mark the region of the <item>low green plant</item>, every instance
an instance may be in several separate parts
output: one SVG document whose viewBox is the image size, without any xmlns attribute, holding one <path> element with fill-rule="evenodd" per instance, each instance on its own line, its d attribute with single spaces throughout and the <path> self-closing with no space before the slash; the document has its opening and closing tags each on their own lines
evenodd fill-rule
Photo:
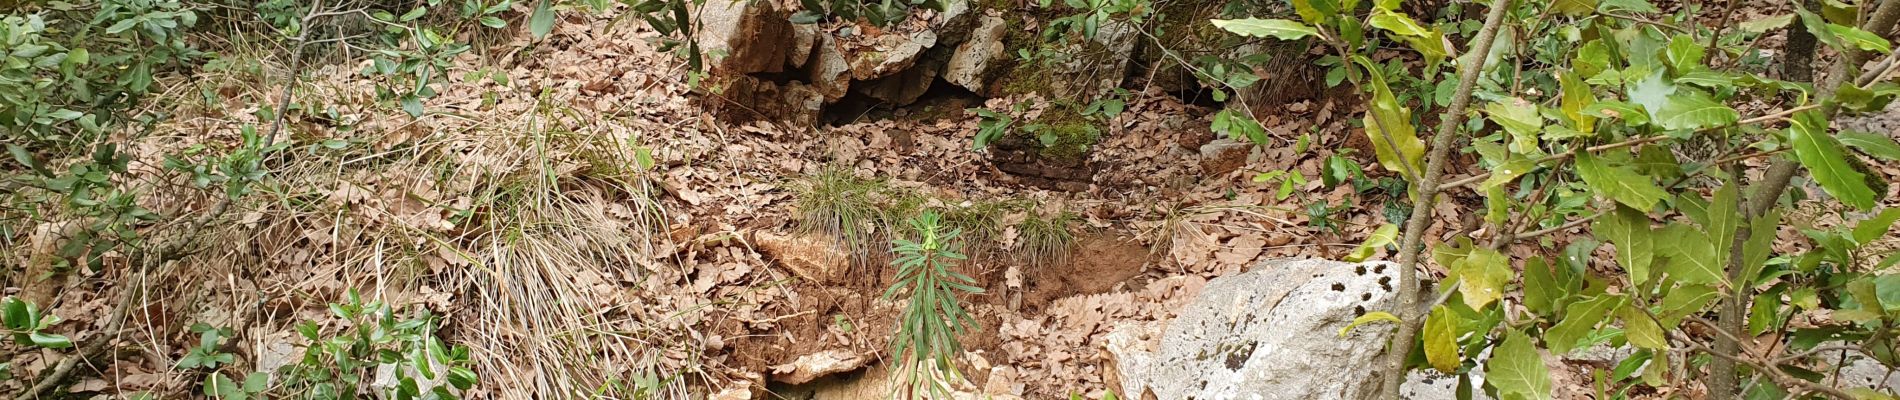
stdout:
<svg viewBox="0 0 1900 400">
<path fill-rule="evenodd" d="M 346 322 L 340 331 L 326 334 L 315 322 L 306 321 L 297 326 L 297 332 L 307 341 L 304 354 L 298 363 L 278 372 L 285 380 L 283 387 L 299 398 L 317 400 L 354 399 L 367 380 L 380 366 L 388 365 L 393 372 L 394 385 L 383 394 L 395 399 L 459 399 L 461 393 L 477 383 L 477 375 L 470 368 L 469 348 L 445 345 L 436 335 L 437 318 L 420 309 L 411 317 L 398 317 L 392 307 L 380 302 L 364 302 L 355 290 L 350 290 L 344 303 L 331 304 L 329 309 L 334 316 Z"/>
<path fill-rule="evenodd" d="M 856 177 L 848 170 L 841 168 L 826 168 L 792 185 L 795 195 L 795 206 L 798 210 L 798 227 L 801 232 L 821 235 L 835 239 L 857 256 L 861 257 L 870 255 L 877 234 L 882 230 L 888 230 L 892 217 L 887 209 L 896 205 L 886 203 L 890 196 L 888 188 L 880 182 Z"/>
<path fill-rule="evenodd" d="M 45 329 L 61 321 L 58 316 L 49 314 L 43 315 L 36 305 L 28 301 L 10 296 L 0 300 L 0 324 L 12 338 L 16 344 L 48 348 L 68 348 L 74 345 L 68 337 L 44 332 Z"/>
<path fill-rule="evenodd" d="M 962 233 L 956 229 L 945 230 L 936 212 L 927 212 L 908 221 L 918 240 L 894 239 L 892 252 L 898 257 L 891 264 L 897 268 L 896 279 L 883 295 L 884 300 L 893 300 L 903 295 L 905 304 L 892 344 L 893 353 L 899 360 L 894 378 L 904 380 L 893 388 L 900 394 L 913 398 L 949 398 L 950 394 L 945 382 L 961 378 L 955 363 L 962 350 L 957 337 L 976 326 L 974 320 L 959 303 L 958 294 L 983 293 L 974 279 L 953 270 L 958 262 L 968 258 L 959 251 Z"/>
<path fill-rule="evenodd" d="M 1066 212 L 1057 212 L 1053 216 L 1045 217 L 1032 210 L 1022 222 L 1016 225 L 1019 235 L 1017 239 L 1019 258 L 1034 266 L 1042 267 L 1066 262 L 1076 242 L 1074 235 L 1069 231 L 1069 226 L 1076 218 L 1074 214 Z"/>
<path fill-rule="evenodd" d="M 228 365 L 235 362 L 235 355 L 220 350 L 222 346 L 233 333 L 227 328 L 217 328 L 200 323 L 192 325 L 191 330 L 200 334 L 200 342 L 198 346 L 191 348 L 183 358 L 178 362 L 177 367 L 181 369 L 191 369 L 202 368 L 216 370 L 221 365 Z"/>
</svg>

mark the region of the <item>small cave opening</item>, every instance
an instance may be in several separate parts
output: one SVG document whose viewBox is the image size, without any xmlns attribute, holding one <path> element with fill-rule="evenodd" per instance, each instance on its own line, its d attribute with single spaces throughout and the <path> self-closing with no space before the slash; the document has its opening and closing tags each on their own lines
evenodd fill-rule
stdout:
<svg viewBox="0 0 1900 400">
<path fill-rule="evenodd" d="M 840 100 L 826 106 L 821 121 L 828 127 L 862 122 L 895 119 L 926 121 L 961 117 L 967 108 L 982 107 L 987 98 L 964 88 L 933 76 L 931 83 L 923 93 L 909 103 L 897 104 L 867 94 L 859 90 L 851 90 Z"/>
</svg>

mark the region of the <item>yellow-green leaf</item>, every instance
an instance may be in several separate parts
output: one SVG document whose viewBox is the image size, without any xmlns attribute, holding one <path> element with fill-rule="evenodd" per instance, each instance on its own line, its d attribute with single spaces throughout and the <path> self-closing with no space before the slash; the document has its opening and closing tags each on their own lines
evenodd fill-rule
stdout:
<svg viewBox="0 0 1900 400">
<path fill-rule="evenodd" d="M 1394 11 L 1381 9 L 1374 11 L 1369 21 L 1372 26 L 1379 28 L 1400 36 L 1413 37 L 1423 37 L 1430 34 L 1431 30 L 1421 26 L 1409 16 Z"/>
<path fill-rule="evenodd" d="M 1441 304 L 1433 307 L 1424 324 L 1422 333 L 1423 347 L 1428 363 L 1439 371 L 1445 373 L 1453 373 L 1462 362 L 1457 343 L 1457 327 L 1459 323 L 1457 314 L 1451 311 L 1446 305 Z"/>
<path fill-rule="evenodd" d="M 1215 19 L 1211 21 L 1215 26 L 1228 31 L 1245 36 L 1268 38 L 1277 38 L 1283 40 L 1295 40 L 1311 36 L 1319 36 L 1318 31 L 1312 27 L 1295 21 L 1280 19 L 1265 19 L 1247 18 L 1234 20 Z"/>
<path fill-rule="evenodd" d="M 1842 202 L 1864 211 L 1874 207 L 1876 194 L 1867 186 L 1864 174 L 1854 168 L 1846 159 L 1847 155 L 1841 148 L 1840 143 L 1827 133 L 1827 120 L 1820 112 L 1812 110 L 1796 114 L 1788 129 L 1789 136 L 1797 158 L 1827 193 Z"/>
<path fill-rule="evenodd" d="M 1663 331 L 1657 322 L 1635 304 L 1627 304 L 1619 309 L 1619 318 L 1623 320 L 1625 336 L 1631 344 L 1648 349 L 1663 349 L 1668 347 L 1663 335 Z"/>
<path fill-rule="evenodd" d="M 1537 106 L 1521 98 L 1513 97 L 1487 104 L 1483 110 L 1491 120 L 1504 128 L 1511 138 L 1508 147 L 1512 153 L 1523 154 L 1541 154 L 1538 140 L 1544 121 L 1537 111 Z"/>
<path fill-rule="evenodd" d="M 1884 135 L 1859 131 L 1843 131 L 1836 134 L 1836 138 L 1845 145 L 1859 150 L 1871 156 L 1892 161 L 1900 161 L 1900 146 L 1891 138 Z"/>
<path fill-rule="evenodd" d="M 1694 88 L 1685 88 L 1669 96 L 1660 109 L 1654 111 L 1655 122 L 1666 129 L 1696 129 L 1722 126 L 1739 121 L 1740 115 L 1736 110 L 1713 99 L 1699 90 L 1688 90 Z"/>
<path fill-rule="evenodd" d="M 1384 224 L 1378 228 L 1362 243 L 1342 260 L 1349 262 L 1361 262 L 1372 256 L 1375 252 L 1393 243 L 1399 233 L 1398 226 L 1394 224 Z"/>
<path fill-rule="evenodd" d="M 1391 313 L 1380 311 L 1373 311 L 1357 317 L 1347 326 L 1340 330 L 1339 336 L 1343 337 L 1358 326 L 1368 323 L 1382 321 L 1394 323 L 1399 323 L 1402 321 Z"/>
<path fill-rule="evenodd" d="M 1561 112 L 1574 123 L 1574 129 L 1586 135 L 1594 134 L 1594 123 L 1596 118 L 1583 112 L 1585 108 L 1594 105 L 1597 101 L 1591 89 L 1576 73 L 1569 71 L 1563 71 L 1558 73 L 1561 93 Z"/>
<path fill-rule="evenodd" d="M 1409 110 L 1398 103 L 1378 68 L 1371 66 L 1369 60 L 1358 60 L 1368 73 L 1370 89 L 1374 92 L 1365 121 L 1365 131 L 1373 145 L 1380 164 L 1388 170 L 1406 176 L 1408 180 L 1416 180 L 1413 174 L 1423 170 L 1424 143 L 1416 134 L 1415 128 L 1411 123 Z"/>
<path fill-rule="evenodd" d="M 1486 383 L 1495 388 L 1500 398 L 1507 399 L 1542 400 L 1550 400 L 1553 386 L 1548 368 L 1545 364 L 1540 352 L 1535 348 L 1530 337 L 1519 331 L 1514 330 L 1506 334 L 1504 341 L 1494 351 L 1491 358 L 1486 365 Z"/>
<path fill-rule="evenodd" d="M 1626 167 L 1612 166 L 1585 151 L 1581 151 L 1575 156 L 1578 175 L 1597 193 L 1623 204 L 1641 211 L 1651 210 L 1657 202 L 1669 195 L 1655 184 L 1651 178 Z"/>
<path fill-rule="evenodd" d="M 1552 4 L 1553 10 L 1565 15 L 1573 17 L 1588 15 L 1596 11 L 1598 0 L 1555 0 Z"/>
<path fill-rule="evenodd" d="M 1592 298 L 1572 303 L 1565 308 L 1564 319 L 1551 327 L 1545 334 L 1545 342 L 1554 354 L 1566 354 L 1575 348 L 1579 341 L 1602 323 L 1610 312 L 1621 306 L 1623 298 L 1616 295 L 1604 294 Z"/>
<path fill-rule="evenodd" d="M 1480 191 L 1486 191 L 1507 184 L 1528 173 L 1536 170 L 1538 165 L 1534 160 L 1524 157 L 1515 156 L 1492 169 L 1491 174 L 1480 186 Z"/>
<path fill-rule="evenodd" d="M 1487 248 L 1472 249 L 1467 256 L 1452 267 L 1452 272 L 1462 282 L 1459 289 L 1465 303 L 1473 309 L 1480 309 L 1503 297 L 1505 285 L 1511 281 L 1512 273 L 1507 256 Z"/>
<path fill-rule="evenodd" d="M 1668 240 L 1658 243 L 1658 252 L 1668 257 L 1668 262 L 1662 270 L 1679 282 L 1699 284 L 1726 284 L 1724 273 L 1726 257 L 1717 253 L 1715 247 L 1707 233 L 1695 228 L 1678 223 L 1673 223 L 1663 229 L 1661 235 Z"/>
<path fill-rule="evenodd" d="M 1617 259 L 1628 275 L 1632 284 L 1641 285 L 1651 277 L 1650 269 L 1655 253 L 1654 247 L 1656 243 L 1649 219 L 1643 212 L 1620 206 L 1593 222 L 1592 230 L 1599 238 L 1610 242 L 1615 246 Z"/>
</svg>

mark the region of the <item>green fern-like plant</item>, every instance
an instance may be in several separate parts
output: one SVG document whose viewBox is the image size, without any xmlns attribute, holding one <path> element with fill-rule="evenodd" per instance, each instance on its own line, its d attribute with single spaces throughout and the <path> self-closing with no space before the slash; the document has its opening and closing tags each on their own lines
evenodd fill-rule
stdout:
<svg viewBox="0 0 1900 400">
<path fill-rule="evenodd" d="M 952 270 L 953 264 L 968 258 L 959 252 L 961 231 L 954 228 L 945 231 L 936 212 L 927 212 L 909 221 L 914 233 L 921 237 L 917 241 L 893 239 L 893 252 L 898 256 L 892 263 L 897 269 L 897 279 L 883 295 L 887 301 L 907 294 L 908 299 L 893 342 L 893 353 L 899 360 L 896 378 L 904 380 L 894 390 L 911 398 L 950 398 L 945 382 L 959 377 L 953 361 L 962 350 L 956 337 L 975 327 L 974 320 L 958 302 L 957 293 L 982 293 L 973 278 Z"/>
</svg>

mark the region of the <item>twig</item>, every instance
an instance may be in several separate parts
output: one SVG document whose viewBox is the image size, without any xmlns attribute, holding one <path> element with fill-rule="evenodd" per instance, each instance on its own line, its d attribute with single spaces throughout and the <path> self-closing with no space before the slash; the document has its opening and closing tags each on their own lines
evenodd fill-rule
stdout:
<svg viewBox="0 0 1900 400">
<path fill-rule="evenodd" d="M 1715 127 L 1702 128 L 1699 132 L 1782 119 L 1799 112 L 1817 108 L 1819 105 L 1805 105 L 1770 114 L 1737 121 L 1736 123 Z M 1582 149 L 1584 151 L 1597 152 L 1645 144 L 1659 141 L 1669 138 L 1666 136 L 1650 136 L 1590 147 Z M 1491 176 L 1491 172 L 1484 172 L 1475 175 L 1459 179 L 1440 185 L 1438 190 L 1444 190 L 1473 184 L 1485 180 Z M 1543 164 L 1549 162 L 1568 159 L 1575 156 L 1579 150 L 1573 149 L 1561 153 L 1545 156 L 1534 160 L 1534 164 Z"/>
<path fill-rule="evenodd" d="M 1474 41 L 1474 47 L 1466 54 L 1473 59 L 1461 73 L 1460 81 L 1433 137 L 1422 178 L 1414 187 L 1418 189 L 1414 210 L 1408 221 L 1401 242 L 1398 290 L 1401 303 L 1397 311 L 1400 322 L 1392 343 L 1388 348 L 1381 391 L 1383 398 L 1397 399 L 1400 395 L 1399 388 L 1404 379 L 1406 362 L 1419 325 L 1416 321 L 1419 285 L 1415 273 L 1421 252 L 1424 232 L 1431 223 L 1435 199 L 1440 190 L 1439 183 L 1459 126 L 1463 123 L 1465 112 L 1476 84 L 1484 69 L 1485 56 L 1489 53 L 1504 19 L 1514 4 L 1512 0 L 1494 0 L 1485 20 Z"/>
</svg>

